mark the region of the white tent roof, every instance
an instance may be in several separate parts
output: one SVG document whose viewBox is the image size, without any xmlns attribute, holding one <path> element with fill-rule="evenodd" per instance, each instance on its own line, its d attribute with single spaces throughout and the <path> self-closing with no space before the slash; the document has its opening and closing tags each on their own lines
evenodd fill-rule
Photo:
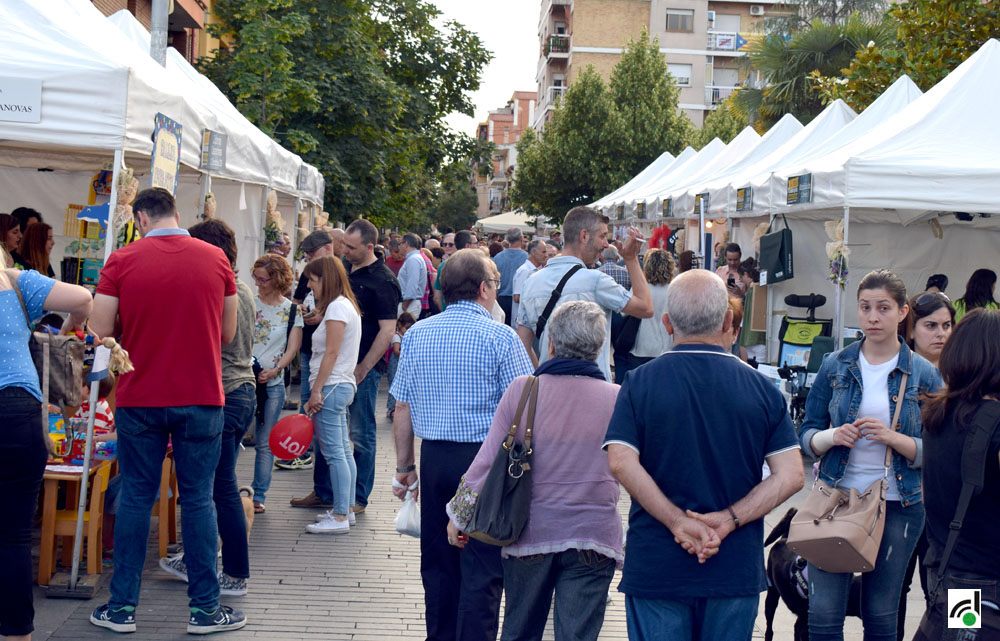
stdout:
<svg viewBox="0 0 1000 641">
<path fill-rule="evenodd" d="M 482 218 L 475 223 L 475 227 L 487 233 L 504 233 L 509 229 L 513 227 L 518 227 L 523 233 L 535 233 L 535 227 L 528 223 L 529 215 L 521 211 L 510 211 L 493 216 Z"/>
<path fill-rule="evenodd" d="M 753 128 L 748 126 L 732 139 L 725 149 L 697 172 L 690 176 L 669 195 L 672 201 L 672 211 L 674 217 L 692 215 L 694 210 L 694 193 L 688 191 L 724 172 L 730 167 L 739 162 L 749 153 L 759 145 L 762 137 Z"/>
<path fill-rule="evenodd" d="M 602 206 L 605 214 L 610 215 L 615 206 L 622 204 L 630 204 L 635 194 L 664 176 L 691 161 L 698 153 L 692 147 L 688 146 L 670 163 L 649 173 L 640 181 L 629 181 L 632 186 L 627 189 L 616 190 L 616 197 Z"/>
<path fill-rule="evenodd" d="M 726 145 L 718 138 L 714 138 L 686 162 L 671 168 L 670 172 L 665 172 L 628 196 L 629 200 L 634 203 L 643 202 L 653 207 L 661 206 L 665 195 L 670 193 L 671 189 L 699 171 L 725 149 Z"/>
<path fill-rule="evenodd" d="M 625 184 L 603 197 L 593 202 L 590 206 L 594 208 L 601 209 L 614 204 L 619 196 L 628 192 L 641 184 L 650 177 L 671 164 L 676 159 L 670 152 L 665 151 L 651 163 Z M 685 152 L 692 148 L 686 147 Z"/>
</svg>

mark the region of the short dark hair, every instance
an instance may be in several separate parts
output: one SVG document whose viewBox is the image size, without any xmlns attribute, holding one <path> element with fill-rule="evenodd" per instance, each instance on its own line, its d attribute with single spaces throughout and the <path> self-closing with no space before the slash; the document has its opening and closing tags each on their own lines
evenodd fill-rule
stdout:
<svg viewBox="0 0 1000 641">
<path fill-rule="evenodd" d="M 409 246 L 414 249 L 420 249 L 424 246 L 421 237 L 414 233 L 406 233 L 401 240 Z"/>
<path fill-rule="evenodd" d="M 457 250 L 463 249 L 474 243 L 475 234 L 468 230 L 461 230 L 455 234 L 454 242 Z"/>
<path fill-rule="evenodd" d="M 503 244 L 493 241 L 489 246 L 490 257 L 493 258 L 498 254 L 504 250 Z"/>
<path fill-rule="evenodd" d="M 564 231 L 564 244 L 569 247 L 574 247 L 578 245 L 580 232 L 588 229 L 593 235 L 599 227 L 601 223 L 608 224 L 608 219 L 594 208 L 583 206 L 578 206 L 570 210 L 566 215 L 563 222 L 562 227 Z"/>
<path fill-rule="evenodd" d="M 489 268 L 493 265 L 480 250 L 473 248 L 457 250 L 447 261 L 440 272 L 441 288 L 445 302 L 449 304 L 462 300 L 476 300 L 479 296 L 480 284 L 494 277 Z"/>
<path fill-rule="evenodd" d="M 759 281 L 759 272 L 757 262 L 753 257 L 749 257 L 740 263 L 737 270 L 739 275 L 748 275 L 753 282 Z"/>
<path fill-rule="evenodd" d="M 901 278 L 891 271 L 887 269 L 877 269 L 866 274 L 859 284 L 858 289 L 858 298 L 860 295 L 861 291 L 867 290 L 884 289 L 897 304 L 901 308 L 907 304 L 906 290 L 905 285 Z"/>
<path fill-rule="evenodd" d="M 928 290 L 933 287 L 943 292 L 946 290 L 949 282 L 947 275 L 943 274 L 933 274 L 928 279 L 924 290 Z"/>
<path fill-rule="evenodd" d="M 27 226 L 27 221 L 31 218 L 37 218 L 39 223 L 43 223 L 44 221 L 42 216 L 38 211 L 28 207 L 18 207 L 12 211 L 10 215 L 14 217 L 18 220 L 22 233 L 24 232 Z"/>
<path fill-rule="evenodd" d="M 378 233 L 376 227 L 368 220 L 359 218 L 350 223 L 346 229 L 346 233 L 351 234 L 358 233 L 363 243 L 375 245 L 378 240 Z"/>
<path fill-rule="evenodd" d="M 193 237 L 222 249 L 231 265 L 235 270 L 238 253 L 238 249 L 234 232 L 224 221 L 217 219 L 209 219 L 194 225 L 188 229 L 189 234 Z"/>
<path fill-rule="evenodd" d="M 439 247 L 435 247 L 430 250 L 432 254 L 435 258 L 442 259 L 446 256 L 443 248 Z"/>
<path fill-rule="evenodd" d="M 728 243 L 725 249 L 725 253 L 732 253 L 734 252 L 738 254 L 742 255 L 742 251 L 740 247 L 737 243 Z"/>
<path fill-rule="evenodd" d="M 152 220 L 157 220 L 175 215 L 176 211 L 176 203 L 173 195 L 168 190 L 158 187 L 142 190 L 137 196 L 133 204 L 133 210 L 136 214 L 140 212 L 144 213 Z"/>
</svg>

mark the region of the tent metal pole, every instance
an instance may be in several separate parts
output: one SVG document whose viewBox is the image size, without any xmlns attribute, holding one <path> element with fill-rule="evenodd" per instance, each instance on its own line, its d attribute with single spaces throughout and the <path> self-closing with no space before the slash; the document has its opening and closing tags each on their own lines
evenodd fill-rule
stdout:
<svg viewBox="0 0 1000 641">
<path fill-rule="evenodd" d="M 700 242 L 700 248 L 702 268 L 711 270 L 710 266 L 708 265 L 706 251 L 705 210 L 705 205 L 703 201 L 699 207 Z"/>
<path fill-rule="evenodd" d="M 165 67 L 166 61 L 167 34 L 168 28 L 168 0 L 152 0 L 151 7 L 150 36 L 150 55 L 156 62 Z"/>
<path fill-rule="evenodd" d="M 258 227 L 260 231 L 261 235 L 260 250 L 261 254 L 267 253 L 267 244 L 265 227 L 267 223 L 267 215 L 266 211 L 267 203 L 267 196 L 270 189 L 270 185 L 261 185 L 262 201 L 260 207 L 260 223 Z"/>
<path fill-rule="evenodd" d="M 80 558 L 82 547 L 84 517 L 88 496 L 89 473 L 92 455 L 96 409 L 98 398 L 99 384 L 96 380 L 90 383 L 89 404 L 89 410 L 87 420 L 87 428 L 83 463 L 81 469 L 81 479 L 73 547 L 73 558 L 68 589 L 75 590 L 79 575 Z M 88 566 L 88 571 L 93 575 L 96 571 Z M 92 511 L 91 515 L 96 515 L 96 511 Z"/>
<path fill-rule="evenodd" d="M 115 211 L 117 206 L 118 194 L 118 183 L 121 169 L 123 165 L 123 150 L 119 149 L 114 151 L 114 165 L 112 175 L 112 186 L 109 201 L 109 205 L 108 219 L 105 237 L 104 256 L 104 260 L 106 263 L 115 247 L 117 232 L 114 228 Z"/>
<path fill-rule="evenodd" d="M 199 219 L 204 219 L 204 208 L 208 194 L 211 193 L 212 187 L 212 177 L 210 173 L 206 172 L 202 174 L 201 185 L 201 195 L 199 204 L 201 211 L 197 217 Z"/>
<path fill-rule="evenodd" d="M 844 324 L 843 294 L 844 288 L 840 285 L 835 285 L 836 289 L 835 294 L 835 317 L 837 325 L 835 329 L 835 344 L 839 350 L 843 348 L 844 340 L 843 330 Z M 850 209 L 849 205 L 845 205 L 843 218 L 844 228 L 844 232 L 843 245 L 845 249 L 848 245 L 849 237 Z"/>
</svg>

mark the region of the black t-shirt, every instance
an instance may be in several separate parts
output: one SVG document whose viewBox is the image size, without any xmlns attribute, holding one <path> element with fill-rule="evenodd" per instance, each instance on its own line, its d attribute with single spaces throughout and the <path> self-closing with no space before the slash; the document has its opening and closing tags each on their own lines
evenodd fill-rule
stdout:
<svg viewBox="0 0 1000 641">
<path fill-rule="evenodd" d="M 961 474 L 961 461 L 966 435 L 973 426 L 957 424 L 952 411 L 946 418 L 943 428 L 934 432 L 923 430 L 923 491 L 926 519 L 926 531 L 930 548 L 927 563 L 936 566 L 943 551 L 962 485 Z M 1000 513 L 1000 464 L 997 457 L 1000 452 L 1000 428 L 994 434 L 987 453 L 984 490 L 972 498 L 948 566 L 949 570 L 1000 577 L 1000 548 L 996 544 L 996 526 Z"/>
<path fill-rule="evenodd" d="M 361 313 L 361 337 L 358 360 L 359 363 L 366 357 L 379 331 L 379 320 L 396 320 L 401 296 L 401 290 L 397 279 L 381 258 L 366 267 L 349 270 L 349 280 Z M 379 371 L 384 371 L 385 361 L 380 359 L 376 366 Z"/>
<path fill-rule="evenodd" d="M 302 342 L 300 352 L 307 354 L 311 354 L 312 337 L 318 325 L 312 325 L 305 323 L 302 329 Z M 308 278 L 303 272 L 292 295 L 293 300 L 304 301 L 310 290 L 307 288 Z"/>
</svg>

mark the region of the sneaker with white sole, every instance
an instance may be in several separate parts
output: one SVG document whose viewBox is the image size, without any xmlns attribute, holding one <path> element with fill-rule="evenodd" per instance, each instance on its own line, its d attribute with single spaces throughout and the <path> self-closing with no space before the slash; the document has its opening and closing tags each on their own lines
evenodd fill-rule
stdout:
<svg viewBox="0 0 1000 641">
<path fill-rule="evenodd" d="M 106 628 L 118 633 L 130 633 L 136 631 L 135 616 L 135 608 L 131 606 L 125 606 L 121 608 L 114 609 L 108 604 L 97 607 L 90 616 L 90 622 L 97 626 Z"/>
<path fill-rule="evenodd" d="M 184 560 L 183 553 L 172 557 L 164 557 L 159 559 L 159 565 L 164 571 L 178 579 L 188 583 L 188 576 Z"/>
<path fill-rule="evenodd" d="M 276 460 L 275 465 L 279 468 L 289 470 L 303 470 L 312 469 L 314 466 L 314 459 L 312 454 L 307 454 L 291 460 Z"/>
<path fill-rule="evenodd" d="M 332 510 L 328 510 L 316 515 L 315 519 L 317 523 L 319 523 L 329 518 L 332 518 L 333 514 Z M 356 525 L 356 517 L 353 512 L 349 512 L 348 517 L 348 523 L 352 526 Z"/>
<path fill-rule="evenodd" d="M 347 519 L 340 521 L 330 517 L 318 523 L 310 524 L 306 525 L 306 531 L 315 534 L 345 534 L 349 532 L 350 525 Z"/>
<path fill-rule="evenodd" d="M 220 589 L 220 594 L 228 596 L 242 596 L 247 594 L 247 579 L 231 577 L 221 570 L 218 574 L 218 578 Z"/>
<path fill-rule="evenodd" d="M 229 606 L 219 605 L 214 612 L 207 612 L 198 608 L 191 608 L 187 630 L 188 634 L 208 634 L 225 631 L 236 630 L 244 627 L 247 621 L 243 612 L 234 610 Z"/>
</svg>

